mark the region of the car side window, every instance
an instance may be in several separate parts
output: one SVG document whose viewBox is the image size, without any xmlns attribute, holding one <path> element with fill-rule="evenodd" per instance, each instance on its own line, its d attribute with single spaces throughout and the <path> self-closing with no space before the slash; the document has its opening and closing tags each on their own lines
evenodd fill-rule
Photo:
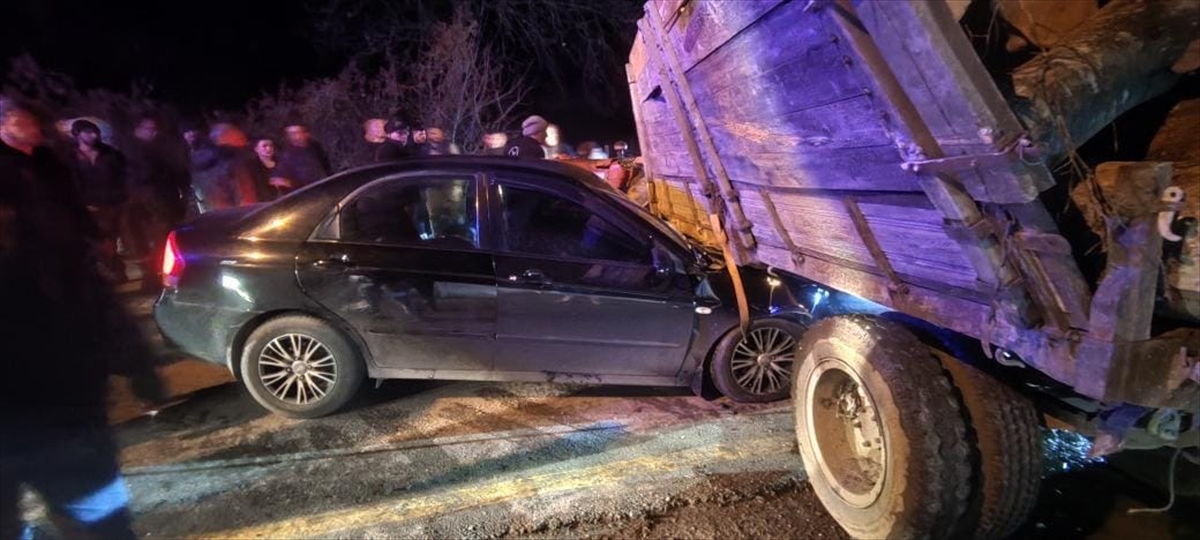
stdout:
<svg viewBox="0 0 1200 540">
<path fill-rule="evenodd" d="M 500 192 L 503 205 L 503 228 L 508 249 L 515 252 L 550 256 L 631 263 L 648 263 L 650 246 L 621 230 L 599 215 L 579 204 L 557 196 L 528 188 L 501 186 Z"/>
<path fill-rule="evenodd" d="M 370 187 L 357 195 L 342 208 L 340 215 L 340 240 L 368 243 L 456 247 L 478 247 L 478 224 L 475 201 L 474 178 L 418 178 L 388 181 Z"/>
</svg>

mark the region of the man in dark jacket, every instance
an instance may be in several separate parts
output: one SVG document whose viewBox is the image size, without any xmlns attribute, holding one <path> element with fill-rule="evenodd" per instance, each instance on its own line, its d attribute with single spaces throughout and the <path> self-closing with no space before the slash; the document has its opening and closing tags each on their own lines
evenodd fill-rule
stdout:
<svg viewBox="0 0 1200 540">
<path fill-rule="evenodd" d="M 377 152 L 375 162 L 385 162 L 399 160 L 417 155 L 414 145 L 410 143 L 410 130 L 406 122 L 399 120 L 393 120 L 386 123 L 387 139 Z"/>
<path fill-rule="evenodd" d="M 509 141 L 505 149 L 505 155 L 527 159 L 546 159 L 546 153 L 543 147 L 545 143 L 547 129 L 549 125 L 547 121 L 540 116 L 534 115 L 525 119 L 522 124 L 522 136 L 516 138 Z"/>
<path fill-rule="evenodd" d="M 143 277 L 143 288 L 149 290 L 156 289 L 159 284 L 157 271 L 163 242 L 170 230 L 184 218 L 184 195 L 188 189 L 188 176 L 187 165 L 179 161 L 180 153 L 159 135 L 158 121 L 154 118 L 146 116 L 139 120 L 134 132 L 134 140 L 129 150 L 128 174 L 130 199 L 125 216 L 123 237 L 130 240 L 133 254 L 139 259 Z"/>
<path fill-rule="evenodd" d="M 127 166 L 125 158 L 120 152 L 102 141 L 99 127 L 89 120 L 81 119 L 72 123 L 71 132 L 76 142 L 73 155 L 72 168 L 85 205 L 92 213 L 100 232 L 99 255 L 105 277 L 111 281 L 124 282 L 127 278 L 124 263 L 118 253 L 117 244 L 127 200 Z M 132 243 L 125 237 L 125 243 L 127 247 Z"/>
<path fill-rule="evenodd" d="M 64 537 L 134 538 L 127 507 L 129 495 L 119 471 L 116 449 L 108 430 L 105 402 L 108 374 L 131 375 L 138 396 L 158 401 L 162 390 L 152 366 L 149 348 L 96 272 L 87 246 L 95 228 L 65 165 L 42 145 L 39 123 L 26 106 L 0 98 L 0 359 L 6 376 L 0 377 L 0 538 L 33 537 L 22 526 L 19 511 L 20 485 L 26 485 L 40 493 L 54 515 L 65 519 Z"/>
<path fill-rule="evenodd" d="M 321 180 L 331 174 L 331 168 L 327 155 L 319 143 L 313 139 L 307 127 L 301 122 L 293 122 L 284 128 L 287 142 L 281 153 L 278 166 L 272 184 L 279 188 L 285 193 Z"/>
</svg>

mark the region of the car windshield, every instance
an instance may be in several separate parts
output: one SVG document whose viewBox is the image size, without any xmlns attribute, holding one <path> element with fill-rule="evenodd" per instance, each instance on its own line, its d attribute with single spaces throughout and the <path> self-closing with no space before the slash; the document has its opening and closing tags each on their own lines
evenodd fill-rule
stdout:
<svg viewBox="0 0 1200 540">
<path fill-rule="evenodd" d="M 631 201 L 627 196 L 615 191 L 607 192 L 603 192 L 611 199 L 617 202 L 637 214 L 654 227 L 659 232 L 681 246 L 687 247 L 694 250 L 696 249 L 691 242 L 668 223 L 656 217 L 644 208 Z"/>
</svg>

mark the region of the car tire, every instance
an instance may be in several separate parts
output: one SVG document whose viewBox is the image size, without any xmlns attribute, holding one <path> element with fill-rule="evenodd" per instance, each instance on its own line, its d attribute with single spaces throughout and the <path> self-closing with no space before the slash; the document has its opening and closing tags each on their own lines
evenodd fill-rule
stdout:
<svg viewBox="0 0 1200 540">
<path fill-rule="evenodd" d="M 966 439 L 967 425 L 951 382 L 930 350 L 903 326 L 863 316 L 826 318 L 809 329 L 800 342 L 793 388 L 796 434 L 802 459 L 815 493 L 832 516 L 853 538 L 950 538 L 967 508 L 971 480 L 970 449 Z"/>
<path fill-rule="evenodd" d="M 240 368 L 243 383 L 253 398 L 261 405 L 271 411 L 288 417 L 308 419 L 321 417 L 337 411 L 352 399 L 364 379 L 365 367 L 357 350 L 342 333 L 317 318 L 306 316 L 283 316 L 268 321 L 256 329 L 249 337 L 243 350 Z"/>
<path fill-rule="evenodd" d="M 987 540 L 1008 538 L 1024 523 L 1032 511 L 1037 500 L 1042 474 L 1041 418 L 1032 401 L 984 372 L 948 356 L 942 356 L 942 362 L 958 387 L 969 421 L 969 438 L 974 444 L 973 463 L 975 480 L 967 510 L 954 537 Z"/>
<path fill-rule="evenodd" d="M 724 395 L 737 402 L 770 402 L 787 398 L 791 387 L 791 375 L 794 365 L 796 347 L 806 327 L 794 322 L 780 319 L 759 319 L 751 322 L 744 333 L 736 328 L 727 333 L 715 347 L 710 369 L 714 386 Z"/>
</svg>

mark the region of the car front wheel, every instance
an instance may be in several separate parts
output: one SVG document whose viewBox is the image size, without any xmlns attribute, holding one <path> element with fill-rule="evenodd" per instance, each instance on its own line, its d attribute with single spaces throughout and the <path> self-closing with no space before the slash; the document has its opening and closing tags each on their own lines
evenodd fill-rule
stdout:
<svg viewBox="0 0 1200 540">
<path fill-rule="evenodd" d="M 304 316 L 286 316 L 268 321 L 252 333 L 244 348 L 240 367 L 243 382 L 251 395 L 259 404 L 276 413 L 295 418 L 316 418 L 333 413 L 352 399 L 364 377 L 364 366 L 355 348 L 341 333 L 318 319 Z"/>
<path fill-rule="evenodd" d="M 778 319 L 760 319 L 751 322 L 744 333 L 736 328 L 723 337 L 714 350 L 711 372 L 714 384 L 721 393 L 737 402 L 769 402 L 787 398 L 791 387 L 791 377 L 797 343 L 806 328 L 794 322 Z"/>
</svg>

